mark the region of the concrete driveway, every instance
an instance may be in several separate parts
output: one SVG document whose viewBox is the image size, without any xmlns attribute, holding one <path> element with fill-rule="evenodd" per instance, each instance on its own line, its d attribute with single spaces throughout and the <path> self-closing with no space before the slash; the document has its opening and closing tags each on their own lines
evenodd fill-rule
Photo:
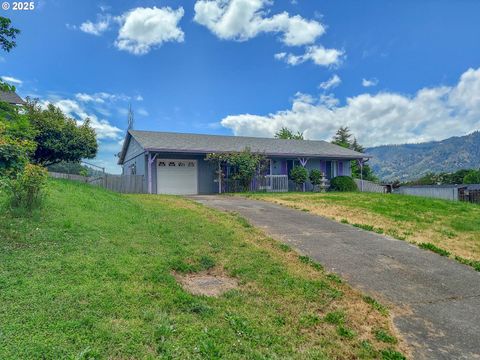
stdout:
<svg viewBox="0 0 480 360">
<path fill-rule="evenodd" d="M 394 323 L 405 339 L 411 345 L 415 359 L 480 359 L 480 273 L 466 266 L 404 242 L 366 231 L 318 216 L 270 203 L 234 197 L 220 196 L 194 196 L 193 199 L 207 206 L 226 211 L 237 212 L 252 224 L 262 229 L 269 235 L 288 244 L 324 265 L 326 269 L 339 274 L 351 285 L 394 307 Z"/>
</svg>

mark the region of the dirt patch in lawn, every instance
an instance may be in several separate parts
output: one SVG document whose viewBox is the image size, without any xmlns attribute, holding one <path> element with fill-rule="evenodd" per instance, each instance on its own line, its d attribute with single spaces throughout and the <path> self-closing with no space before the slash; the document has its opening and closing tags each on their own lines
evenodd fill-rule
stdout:
<svg viewBox="0 0 480 360">
<path fill-rule="evenodd" d="M 177 281 L 181 285 L 183 289 L 194 295 L 201 295 L 213 297 L 217 297 L 230 290 L 238 288 L 238 283 L 237 279 L 225 275 L 217 272 L 207 271 L 209 272 L 204 272 L 189 274 L 174 274 Z"/>
</svg>

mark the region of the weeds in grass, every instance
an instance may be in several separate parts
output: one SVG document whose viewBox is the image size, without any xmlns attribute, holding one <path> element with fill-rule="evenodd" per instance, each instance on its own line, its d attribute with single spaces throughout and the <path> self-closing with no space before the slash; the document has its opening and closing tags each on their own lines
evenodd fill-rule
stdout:
<svg viewBox="0 0 480 360">
<path fill-rule="evenodd" d="M 326 275 L 327 278 L 336 283 L 341 284 L 343 282 L 341 278 L 336 274 L 332 273 L 330 273 Z"/>
<path fill-rule="evenodd" d="M 374 333 L 376 339 L 383 342 L 392 344 L 396 344 L 397 343 L 397 339 L 394 337 L 387 331 L 383 329 L 376 329 Z"/>
<path fill-rule="evenodd" d="M 402 354 L 399 352 L 392 349 L 381 350 L 382 360 L 406 360 L 406 357 Z"/>
<path fill-rule="evenodd" d="M 337 332 L 340 336 L 345 338 L 350 339 L 354 338 L 356 336 L 356 332 L 342 325 L 339 325 L 337 328 Z"/>
<path fill-rule="evenodd" d="M 480 261 L 475 260 L 467 259 L 464 258 L 459 256 L 455 256 L 455 259 L 461 263 L 472 267 L 477 271 L 480 271 Z"/>
<path fill-rule="evenodd" d="M 375 310 L 379 311 L 382 315 L 387 316 L 389 312 L 388 313 L 388 309 L 373 298 L 369 296 L 363 296 L 363 300 L 367 303 L 371 305 Z"/>
<path fill-rule="evenodd" d="M 385 231 L 381 228 L 377 228 L 373 226 L 368 224 L 364 224 L 354 223 L 352 225 L 358 228 L 360 228 L 364 230 L 374 232 L 379 234 L 383 234 L 384 232 Z"/>
<path fill-rule="evenodd" d="M 305 328 L 316 326 L 320 321 L 320 318 L 315 314 L 306 314 L 302 316 L 301 315 L 300 322 L 299 320 L 301 326 Z"/>
<path fill-rule="evenodd" d="M 310 257 L 301 255 L 300 254 L 299 259 L 302 263 L 307 264 L 311 266 L 315 269 L 319 271 L 321 271 L 324 269 L 322 265 L 312 260 Z"/>
<path fill-rule="evenodd" d="M 435 245 L 431 243 L 420 243 L 418 246 L 423 249 L 432 251 L 442 256 L 445 256 L 447 257 L 451 254 L 447 250 L 440 248 Z"/>
<path fill-rule="evenodd" d="M 345 319 L 346 316 L 344 311 L 338 310 L 337 311 L 333 311 L 328 313 L 324 318 L 324 320 L 328 323 L 338 325 L 340 325 L 344 323 Z"/>
<path fill-rule="evenodd" d="M 288 252 L 292 251 L 292 248 L 288 245 L 283 243 L 279 243 L 278 245 L 279 249 L 283 251 L 284 252 Z"/>
<path fill-rule="evenodd" d="M 349 224 L 349 221 L 346 219 L 341 219 L 341 223 L 345 224 Z"/>
</svg>

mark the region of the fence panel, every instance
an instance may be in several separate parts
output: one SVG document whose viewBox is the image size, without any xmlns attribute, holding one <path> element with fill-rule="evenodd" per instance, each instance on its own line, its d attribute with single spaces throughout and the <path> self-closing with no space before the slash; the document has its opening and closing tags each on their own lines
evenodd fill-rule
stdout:
<svg viewBox="0 0 480 360">
<path fill-rule="evenodd" d="M 88 177 L 80 175 L 70 174 L 53 172 L 49 172 L 49 174 L 52 178 L 63 179 L 71 180 L 76 181 L 84 182 L 88 182 Z"/>
<path fill-rule="evenodd" d="M 410 186 L 403 186 L 395 190 L 395 193 L 417 196 L 435 198 L 454 201 L 458 201 L 458 186 Z"/>
<path fill-rule="evenodd" d="M 88 177 L 77 175 L 59 173 L 49 172 L 49 175 L 53 178 L 64 179 L 88 183 L 92 185 L 102 187 L 112 191 L 123 193 L 147 193 L 143 175 L 111 175 L 107 174 L 95 177 Z"/>
<path fill-rule="evenodd" d="M 381 193 L 386 193 L 386 187 L 382 185 L 369 181 L 366 180 L 354 179 L 355 183 L 356 183 L 359 190 L 360 191 L 364 192 Z"/>
</svg>

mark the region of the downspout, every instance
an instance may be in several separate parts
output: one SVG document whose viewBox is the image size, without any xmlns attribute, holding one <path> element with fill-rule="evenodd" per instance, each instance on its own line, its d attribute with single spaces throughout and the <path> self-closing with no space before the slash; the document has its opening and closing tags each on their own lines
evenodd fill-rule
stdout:
<svg viewBox="0 0 480 360">
<path fill-rule="evenodd" d="M 151 194 L 152 194 L 152 165 L 154 162 L 157 156 L 157 154 L 156 154 L 152 157 L 151 153 L 149 151 L 148 156 L 148 169 L 147 167 L 148 175 L 148 193 Z"/>
</svg>

